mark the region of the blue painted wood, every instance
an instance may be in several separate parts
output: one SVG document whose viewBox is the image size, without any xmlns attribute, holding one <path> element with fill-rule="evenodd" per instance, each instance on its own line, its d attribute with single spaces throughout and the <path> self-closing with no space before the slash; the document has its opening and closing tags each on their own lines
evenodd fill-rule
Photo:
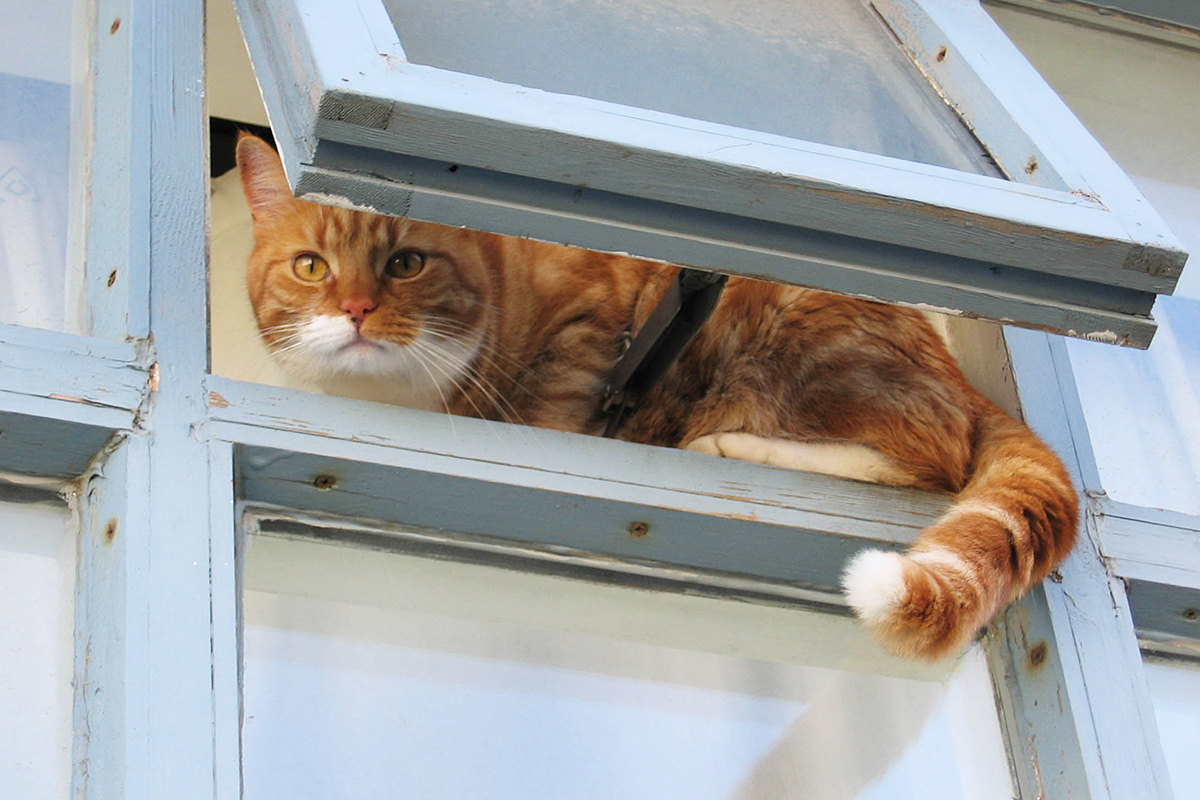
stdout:
<svg viewBox="0 0 1200 800">
<path fill-rule="evenodd" d="M 844 293 L 955 312 L 968 307 L 974 316 L 1020 320 L 1022 324 L 1108 338 L 1144 347 L 1154 332 L 1154 323 L 1147 317 L 1155 295 L 1135 290 L 1057 279 L 1020 269 L 812 230 L 725 216 L 678 205 L 631 199 L 601 192 L 423 160 L 327 142 L 323 151 L 328 168 L 303 170 L 297 186 L 299 194 L 350 196 L 377 211 L 607 251 L 628 252 L 692 266 L 829 289 Z M 382 170 L 407 175 L 404 186 L 365 178 L 367 171 Z"/>
<path fill-rule="evenodd" d="M 1110 575 L 1096 545 L 1099 518 L 1094 507 L 1088 506 L 1079 545 L 1043 587 L 1044 607 L 1037 596 L 1019 603 L 1007 612 L 997 632 L 997 644 L 1005 654 L 1004 682 L 999 691 L 1023 791 L 1032 796 L 1110 798 L 1170 798 L 1171 792 L 1129 604 L 1122 582 Z M 1016 330 L 1005 332 L 1027 421 L 1064 459 L 1076 480 L 1095 470 L 1086 438 L 1077 438 L 1085 429 L 1063 341 L 1039 334 Z"/>
<path fill-rule="evenodd" d="M 835 602 L 839 575 L 848 556 L 863 546 L 902 547 L 944 510 L 948 499 L 939 495 L 874 486 L 662 448 L 353 401 L 237 382 L 213 376 L 207 380 L 213 419 L 206 433 L 239 444 L 239 471 L 246 501 L 302 510 L 454 532 L 462 537 L 508 543 L 519 547 L 600 556 L 619 569 L 621 561 L 740 576 L 824 593 L 824 602 Z M 632 538 L 627 531 L 633 522 L 647 522 L 651 535 Z"/>
<path fill-rule="evenodd" d="M 155 35 L 153 27 L 137 19 L 142 4 L 137 0 L 97 0 L 89 14 L 90 31 L 88 112 L 95 130 L 91 144 L 86 260 L 87 319 L 83 330 L 91 335 L 116 340 L 145 338 L 149 331 L 148 293 L 150 254 L 147 232 L 151 206 L 149 162 L 143 149 L 132 143 L 142 139 L 149 128 L 153 77 L 145 67 L 150 37 Z"/>
<path fill-rule="evenodd" d="M 241 800 L 241 733 L 242 713 L 241 690 L 242 619 L 241 608 L 241 536 L 236 520 L 238 510 L 235 488 L 233 446 L 226 442 L 213 441 L 208 444 L 209 491 L 210 511 L 209 515 L 212 613 L 212 687 L 214 710 L 214 800 Z"/>
<path fill-rule="evenodd" d="M 149 374 L 136 347 L 128 343 L 97 340 L 49 331 L 0 324 L 0 470 L 73 479 L 80 474 L 117 431 L 131 427 L 137 410 L 148 392 Z"/>
<path fill-rule="evenodd" d="M 79 486 L 80 536 L 78 575 L 75 592 L 74 759 L 73 798 L 113 798 L 153 796 L 147 791 L 149 764 L 149 724 L 154 709 L 147 694 L 151 678 L 147 656 L 150 632 L 144 621 L 147 577 L 150 567 L 146 545 L 148 535 L 148 443 L 145 436 L 127 437 L 81 478 Z"/>
<path fill-rule="evenodd" d="M 837 583 L 844 564 L 855 551 L 880 540 L 848 535 L 830 513 L 825 526 L 802 524 L 805 515 L 771 508 L 767 520 L 742 514 L 748 503 L 715 504 L 720 512 L 689 496 L 647 489 L 606 494 L 579 493 L 568 488 L 554 489 L 445 475 L 375 463 L 288 452 L 262 447 L 240 448 L 239 467 L 248 501 L 357 519 L 437 530 L 448 536 L 513 544 L 536 550 L 600 557 L 620 572 L 622 560 L 728 575 L 824 593 L 826 602 L 839 604 Z M 649 535 L 631 536 L 629 528 L 637 522 L 648 526 Z"/>
<path fill-rule="evenodd" d="M 149 105 L 149 126 L 133 144 L 137 157 L 149 164 L 149 192 L 140 199 L 150 204 L 148 228 L 136 231 L 148 236 L 150 261 L 149 320 L 159 374 L 158 388 L 145 423 L 151 433 L 148 461 L 147 535 L 141 555 L 148 569 L 140 578 L 146 603 L 130 609 L 131 623 L 147 630 L 145 691 L 147 704 L 145 782 L 138 797 L 212 798 L 215 794 L 215 725 L 210 520 L 209 448 L 194 435 L 193 426 L 206 413 L 201 379 L 207 368 L 206 204 L 207 144 L 203 84 L 204 3 L 200 0 L 145 0 L 136 7 L 148 27 L 139 57 L 152 79 L 145 98 Z"/>
<path fill-rule="evenodd" d="M 845 530 L 879 542 L 905 542 L 946 508 L 948 498 L 936 494 L 878 486 L 626 442 L 355 401 L 239 382 L 212 375 L 208 380 L 212 413 L 212 435 L 238 443 L 358 461 L 487 482 L 587 496 L 614 497 L 668 508 L 802 526 L 824 531 Z M 395 492 L 383 491 L 382 501 L 395 502 Z"/>
<path fill-rule="evenodd" d="M 148 379 L 145 358 L 130 343 L 101 341 L 56 332 L 37 330 L 0 324 L 0 391 L 36 398 L 57 399 L 100 408 L 135 409 L 142 402 Z"/>
<path fill-rule="evenodd" d="M 1119 503 L 1106 498 L 1100 507 L 1099 544 L 1112 573 L 1124 581 L 1134 622 L 1143 647 L 1158 652 L 1192 655 L 1200 654 L 1200 518 L 1192 515 Z"/>
<path fill-rule="evenodd" d="M 65 479 L 73 479 L 82 474 L 97 455 L 113 438 L 119 429 L 128 426 L 132 421 L 132 414 L 126 414 L 124 419 L 107 420 L 110 424 L 94 424 L 75 419 L 64 419 L 72 409 L 65 403 L 51 403 L 52 407 L 39 409 L 46 416 L 18 413 L 7 410 L 0 411 L 0 471 Z M 0 407 L 10 406 L 9 399 L 0 392 Z"/>
<path fill-rule="evenodd" d="M 1155 247 L 1182 252 L 1183 246 L 1124 172 L 1040 76 L 979 5 L 951 0 L 878 0 L 885 16 L 895 21 L 897 34 L 908 43 L 919 64 L 937 80 L 945 78 L 947 95 L 962 105 L 967 119 L 990 149 L 994 142 L 1017 142 L 1008 171 L 1013 180 L 1038 182 L 1037 173 L 1047 166 L 1060 175 L 1069 194 L 1100 199 L 1115 223 L 1133 240 Z M 1158 265 L 1135 254 L 1122 268 L 1177 279 L 1184 261 Z M 986 104 L 992 113 L 1006 117 L 1005 123 L 986 122 L 978 110 Z M 943 52 L 946 43 L 988 41 L 987 49 L 958 46 Z M 957 79 L 968 74 L 975 76 L 966 86 L 957 86 Z M 1022 162 L 1022 145 L 1029 154 Z"/>
<path fill-rule="evenodd" d="M 716 213 L 863 238 L 948 255 L 1156 292 L 1170 291 L 1183 260 L 1182 252 L 1151 212 L 1134 202 L 1138 222 L 1109 210 L 1093 191 L 1052 191 L 578 98 L 555 95 L 410 64 L 373 44 L 391 35 L 320 3 L 301 3 L 299 12 L 285 11 L 281 45 L 265 46 L 276 6 L 244 0 L 238 4 L 261 75 L 276 70 L 266 97 L 287 111 L 273 113 L 293 182 L 304 190 L 364 199 L 361 190 L 326 184 L 328 140 L 379 151 L 400 151 L 431 162 L 486 168 L 517 178 L 557 183 L 566 192 L 599 190 L 627 200 L 679 204 Z M 405 193 L 413 190 L 412 210 L 456 224 L 463 223 L 562 241 L 563 221 L 531 210 L 528 202 L 494 202 L 462 185 L 442 196 L 408 170 L 392 174 L 398 185 L 391 211 L 403 211 Z M 1122 310 L 1132 317 L 1122 325 L 1048 323 L 1079 335 L 1106 333 L 1124 343 L 1146 345 L 1148 297 L 1128 296 Z M 986 307 L 988 292 L 917 282 L 928 303 L 971 313 L 1006 316 Z M 1014 51 L 994 28 L 976 24 L 954 28 L 962 48 L 1000 58 L 990 77 L 1003 70 Z M 655 258 L 676 258 L 669 233 L 610 226 L 620 234 L 606 245 Z M 857 259 L 833 261 L 818 273 L 792 265 L 789 281 L 829 286 L 830 274 L 851 265 L 864 281 L 877 253 L 869 247 Z M 1095 181 L 1119 196 L 1123 178 L 1104 166 Z M 931 7 L 951 27 L 963 15 L 947 12 L 941 0 L 920 0 L 919 8 Z M 911 302 L 917 287 L 899 299 L 884 275 L 880 289 L 862 294 Z M 575 226 L 608 222 L 593 203 Z M 1059 173 L 1073 175 L 1069 159 L 1060 170 L 1049 143 L 1037 142 Z M 1018 322 L 1046 326 L 1045 319 L 1027 319 L 1027 308 L 1016 302 Z M 1027 136 L 1019 123 L 1006 127 L 1005 136 Z M 1073 302 L 1064 302 L 1060 317 L 1080 313 Z M 475 203 L 465 214 L 453 212 L 463 198 Z M 1077 142 L 1069 135 L 1056 152 L 1069 152 Z M 725 269 L 756 271 L 735 262 Z M 1039 80 L 1036 94 L 1048 94 Z"/>
<path fill-rule="evenodd" d="M 1200 656 L 1200 587 L 1174 583 L 1166 584 L 1145 580 L 1127 580 L 1127 590 L 1129 605 L 1143 648 L 1153 652 L 1173 652 L 1193 657 Z"/>
<path fill-rule="evenodd" d="M 81 798 L 144 797 L 213 798 L 216 793 L 216 718 L 208 447 L 194 435 L 193 426 L 206 413 L 201 381 L 207 367 L 206 292 L 206 125 L 203 95 L 203 1 L 130 0 L 98 4 L 94 38 L 108 37 L 97 58 L 105 70 L 97 106 L 105 124 L 97 124 L 92 196 L 95 205 L 89 283 L 93 333 L 116 338 L 152 336 L 153 348 L 140 363 L 149 363 L 151 399 L 138 407 L 137 433 L 127 436 L 102 467 L 99 482 L 85 494 L 89 542 L 76 593 L 82 606 L 76 662 L 83 678 L 75 703 L 79 728 L 74 795 Z M 111 268 L 119 270 L 111 288 L 107 284 Z"/>
<path fill-rule="evenodd" d="M 1100 547 L 1114 574 L 1129 579 L 1200 589 L 1200 518 L 1176 512 L 1132 506 L 1106 499 L 1101 506 Z M 1195 634 L 1200 639 L 1200 627 Z"/>
</svg>

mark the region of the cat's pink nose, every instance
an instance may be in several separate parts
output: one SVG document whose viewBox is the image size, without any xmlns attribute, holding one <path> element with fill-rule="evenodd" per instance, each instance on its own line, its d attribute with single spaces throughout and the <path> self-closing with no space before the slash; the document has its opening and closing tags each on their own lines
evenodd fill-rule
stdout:
<svg viewBox="0 0 1200 800">
<path fill-rule="evenodd" d="M 376 303 L 369 298 L 364 296 L 352 296 L 344 299 L 341 304 L 341 309 L 347 313 L 356 327 L 361 327 L 366 315 L 375 309 Z"/>
</svg>

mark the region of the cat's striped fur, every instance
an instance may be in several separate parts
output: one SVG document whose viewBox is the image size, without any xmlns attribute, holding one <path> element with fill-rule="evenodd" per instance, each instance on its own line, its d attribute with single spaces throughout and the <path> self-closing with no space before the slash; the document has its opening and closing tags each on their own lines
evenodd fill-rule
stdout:
<svg viewBox="0 0 1200 800">
<path fill-rule="evenodd" d="M 709 321 L 618 435 L 623 439 L 958 494 L 950 511 L 916 540 L 907 555 L 866 550 L 847 566 L 843 584 L 850 604 L 889 648 L 906 655 L 930 659 L 957 652 L 1002 607 L 1042 579 L 1073 545 L 1077 521 L 1077 496 L 1059 459 L 1027 429 L 969 386 L 937 335 L 916 311 L 799 288 L 732 278 Z M 638 330 L 675 274 L 675 268 L 645 261 L 305 203 L 292 198 L 273 149 L 247 135 L 238 144 L 239 165 L 257 236 L 247 280 L 263 337 L 285 367 L 315 374 L 394 376 L 398 395 L 448 412 L 588 433 L 601 431 L 600 388 L 628 336 Z M 320 256 L 328 267 L 318 280 L 302 279 L 294 260 L 304 253 Z"/>
</svg>

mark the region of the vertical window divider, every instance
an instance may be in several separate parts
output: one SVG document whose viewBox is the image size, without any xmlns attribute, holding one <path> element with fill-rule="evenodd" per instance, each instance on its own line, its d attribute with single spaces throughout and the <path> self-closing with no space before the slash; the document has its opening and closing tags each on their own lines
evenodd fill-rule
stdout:
<svg viewBox="0 0 1200 800">
<path fill-rule="evenodd" d="M 1112 798 L 1172 796 L 1129 603 L 1122 580 L 1111 574 L 1098 546 L 1099 504 L 1095 503 L 1097 474 L 1064 341 L 1039 333 L 1008 328 L 1005 333 L 1027 423 L 1060 453 L 1077 484 L 1084 488 L 1086 504 L 1078 543 L 1070 556 L 1038 590 L 1011 606 L 992 628 L 988 648 L 1001 709 L 1022 796 Z"/>
<path fill-rule="evenodd" d="M 215 799 L 220 800 L 238 800 L 242 791 L 241 748 L 242 708 L 242 548 L 238 509 L 233 446 L 231 442 L 213 439 L 208 442 L 211 558 L 212 570 L 212 646 L 213 690 L 215 710 L 214 749 Z"/>
<path fill-rule="evenodd" d="M 236 632 L 236 619 L 228 614 L 232 588 L 213 577 L 229 560 L 214 561 L 213 495 L 220 482 L 209 477 L 220 458 L 210 460 L 203 381 L 208 365 L 207 296 L 207 142 L 204 94 L 204 0 L 100 0 L 91 9 L 91 134 L 87 199 L 87 332 L 92 336 L 139 342 L 139 357 L 145 360 L 148 390 L 128 428 L 100 453 L 84 486 L 80 517 L 84 520 L 77 587 L 74 798 L 129 797 L 214 798 L 217 782 L 231 783 L 215 756 L 217 715 L 226 712 L 228 690 L 213 665 Z M 224 483 L 232 481 L 231 458 L 227 460 Z"/>
</svg>

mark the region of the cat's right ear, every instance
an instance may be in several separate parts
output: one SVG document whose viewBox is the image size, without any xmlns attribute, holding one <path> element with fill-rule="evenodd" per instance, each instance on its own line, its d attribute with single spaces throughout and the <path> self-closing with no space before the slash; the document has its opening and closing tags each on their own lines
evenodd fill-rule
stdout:
<svg viewBox="0 0 1200 800">
<path fill-rule="evenodd" d="M 236 148 L 236 158 L 244 193 L 253 218 L 257 221 L 273 215 L 289 207 L 294 200 L 280 158 L 272 147 L 263 140 L 251 134 L 243 132 L 239 136 Z"/>
</svg>

